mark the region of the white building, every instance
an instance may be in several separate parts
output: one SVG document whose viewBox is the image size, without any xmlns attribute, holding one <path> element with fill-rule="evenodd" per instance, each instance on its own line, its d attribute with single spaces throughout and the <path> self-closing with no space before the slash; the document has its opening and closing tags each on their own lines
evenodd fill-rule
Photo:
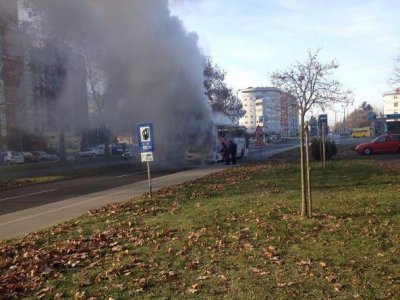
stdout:
<svg viewBox="0 0 400 300">
<path fill-rule="evenodd" d="M 399 114 L 400 112 L 400 88 L 397 88 L 395 91 L 384 93 L 383 97 L 384 99 L 384 115 L 388 115 Z"/>
<path fill-rule="evenodd" d="M 266 134 L 279 134 L 282 136 L 296 136 L 298 132 L 298 125 L 299 119 L 297 111 L 294 107 L 294 105 L 288 105 L 287 95 L 277 88 L 273 87 L 258 87 L 254 88 L 250 87 L 238 91 L 238 96 L 243 105 L 243 108 L 246 112 L 244 116 L 238 121 L 240 125 L 246 126 L 248 133 L 254 134 L 257 126 L 261 126 Z"/>
</svg>

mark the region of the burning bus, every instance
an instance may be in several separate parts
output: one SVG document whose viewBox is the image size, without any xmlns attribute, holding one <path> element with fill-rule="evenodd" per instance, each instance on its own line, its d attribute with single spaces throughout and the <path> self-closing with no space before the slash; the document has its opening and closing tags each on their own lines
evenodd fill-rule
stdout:
<svg viewBox="0 0 400 300">
<path fill-rule="evenodd" d="M 197 145 L 194 141 L 193 143 L 189 142 L 187 147 L 186 156 L 186 160 L 204 163 L 215 163 L 219 162 L 223 160 L 222 155 L 219 151 L 221 150 L 222 144 L 224 141 L 227 145 L 231 139 L 236 143 L 237 147 L 237 158 L 241 158 L 248 155 L 248 137 L 246 131 L 246 127 L 244 126 L 232 124 L 214 124 L 213 129 L 212 135 L 205 140 L 201 145 Z"/>
</svg>

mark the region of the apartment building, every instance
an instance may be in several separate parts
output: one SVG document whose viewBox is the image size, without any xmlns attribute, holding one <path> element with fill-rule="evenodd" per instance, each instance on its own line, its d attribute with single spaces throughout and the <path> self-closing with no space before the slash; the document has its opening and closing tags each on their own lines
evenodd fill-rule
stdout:
<svg viewBox="0 0 400 300">
<path fill-rule="evenodd" d="M 400 133 L 400 87 L 395 90 L 390 92 L 384 93 L 383 97 L 384 101 L 384 115 L 386 122 L 386 130 L 387 132 L 396 133 Z"/>
<path fill-rule="evenodd" d="M 88 128 L 88 101 L 86 81 L 86 66 L 85 59 L 68 48 L 53 41 L 33 41 L 32 37 L 20 32 L 18 22 L 18 0 L 0 0 L 0 149 L 24 150 L 37 146 L 32 146 L 32 142 L 39 142 L 38 148 L 43 147 L 43 141 L 51 134 L 63 132 L 74 135 L 80 135 L 83 128 Z"/>
<path fill-rule="evenodd" d="M 277 88 L 273 87 L 249 87 L 249 88 L 238 90 L 238 96 L 242 103 L 243 108 L 246 112 L 244 116 L 239 120 L 239 124 L 247 127 L 248 134 L 254 134 L 257 126 L 261 126 L 267 135 L 272 135 L 277 134 L 283 136 L 296 136 L 298 133 L 298 125 L 299 119 L 294 100 Z"/>
<path fill-rule="evenodd" d="M 18 6 L 16 0 L 1 0 L 0 3 L 0 148 L 5 148 L 10 144 L 15 144 L 20 134 L 17 117 L 19 107 L 23 98 L 20 92 L 20 87 L 22 72 L 22 62 L 20 50 L 18 46 L 20 35 L 18 31 Z"/>
<path fill-rule="evenodd" d="M 400 112 L 400 87 L 395 90 L 390 92 L 388 92 L 383 95 L 384 101 L 384 115 L 388 115 L 399 114 Z"/>
</svg>

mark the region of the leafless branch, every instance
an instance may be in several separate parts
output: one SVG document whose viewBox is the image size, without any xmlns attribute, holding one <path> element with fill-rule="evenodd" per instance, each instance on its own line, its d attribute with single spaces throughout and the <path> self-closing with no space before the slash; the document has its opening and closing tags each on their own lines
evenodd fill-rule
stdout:
<svg viewBox="0 0 400 300">
<path fill-rule="evenodd" d="M 351 91 L 344 89 L 338 81 L 331 79 L 334 70 L 339 67 L 338 63 L 334 60 L 325 64 L 321 64 L 318 60 L 319 50 L 313 53 L 309 50 L 307 60 L 303 63 L 297 62 L 286 70 L 272 73 L 271 78 L 274 85 L 291 95 L 296 99 L 298 105 L 299 113 L 303 116 L 316 105 L 323 109 L 331 108 L 334 104 L 349 101 L 352 97 Z"/>
</svg>

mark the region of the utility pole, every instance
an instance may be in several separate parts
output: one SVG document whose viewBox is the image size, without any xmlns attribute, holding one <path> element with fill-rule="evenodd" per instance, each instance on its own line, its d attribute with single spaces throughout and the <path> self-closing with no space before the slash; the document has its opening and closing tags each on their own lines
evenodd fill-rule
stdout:
<svg viewBox="0 0 400 300">
<path fill-rule="evenodd" d="M 346 132 L 345 117 L 346 106 L 347 106 L 345 103 L 343 106 L 342 104 L 343 112 L 343 133 L 344 133 Z"/>
</svg>

